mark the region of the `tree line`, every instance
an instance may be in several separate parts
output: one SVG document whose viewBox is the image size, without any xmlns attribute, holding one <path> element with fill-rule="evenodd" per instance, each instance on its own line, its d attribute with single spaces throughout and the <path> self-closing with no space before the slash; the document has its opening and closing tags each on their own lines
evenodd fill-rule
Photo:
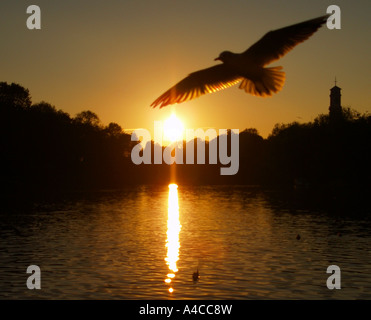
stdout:
<svg viewBox="0 0 371 320">
<path fill-rule="evenodd" d="M 220 164 L 205 164 L 183 165 L 151 164 L 134 165 L 131 159 L 131 150 L 137 142 L 132 142 L 129 134 L 117 123 L 102 124 L 97 115 L 91 111 L 82 111 L 73 117 L 47 102 L 32 103 L 31 96 L 28 89 L 14 83 L 0 82 L 1 150 L 1 182 L 9 194 L 18 192 L 35 193 L 47 191 L 56 192 L 60 190 L 89 190 L 119 188 L 134 184 L 167 184 L 174 175 L 178 184 L 238 184 L 280 186 L 299 188 L 319 188 L 366 187 L 370 186 L 371 140 L 371 116 L 348 108 L 343 109 L 342 117 L 335 120 L 324 114 L 318 116 L 313 122 L 303 123 L 276 124 L 268 138 L 263 138 L 255 128 L 246 129 L 239 134 L 239 172 L 232 176 L 220 176 Z M 209 145 L 206 141 L 206 158 Z M 197 139 L 193 146 L 196 151 Z M 185 150 L 188 145 L 184 142 Z"/>
</svg>

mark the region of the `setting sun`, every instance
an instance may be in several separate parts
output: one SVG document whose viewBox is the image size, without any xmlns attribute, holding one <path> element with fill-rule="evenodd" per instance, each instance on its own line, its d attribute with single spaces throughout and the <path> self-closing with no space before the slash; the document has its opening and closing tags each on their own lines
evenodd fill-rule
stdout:
<svg viewBox="0 0 371 320">
<path fill-rule="evenodd" d="M 164 139 L 169 141 L 172 142 L 183 140 L 184 126 L 180 119 L 176 117 L 175 113 L 172 113 L 172 114 L 169 118 L 164 121 L 163 130 L 164 135 Z"/>
</svg>

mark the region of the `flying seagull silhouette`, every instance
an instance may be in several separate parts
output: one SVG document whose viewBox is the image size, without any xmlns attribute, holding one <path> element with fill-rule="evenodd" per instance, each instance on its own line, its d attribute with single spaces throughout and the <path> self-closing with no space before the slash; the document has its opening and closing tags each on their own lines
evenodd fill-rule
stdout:
<svg viewBox="0 0 371 320">
<path fill-rule="evenodd" d="M 306 40 L 320 28 L 326 21 L 329 15 L 326 15 L 266 33 L 261 39 L 244 52 L 240 53 L 233 53 L 229 51 L 222 52 L 216 60 L 224 62 L 206 69 L 200 70 L 190 74 L 185 78 L 164 93 L 150 105 L 154 108 L 158 106 L 161 108 L 171 104 L 180 103 L 193 99 L 207 93 L 215 92 L 232 86 L 240 82 L 239 88 L 255 96 L 266 97 L 278 92 L 282 89 L 285 79 L 285 72 L 281 71 L 281 66 L 265 68 L 263 67 L 280 58 L 291 50 L 300 43 Z"/>
</svg>

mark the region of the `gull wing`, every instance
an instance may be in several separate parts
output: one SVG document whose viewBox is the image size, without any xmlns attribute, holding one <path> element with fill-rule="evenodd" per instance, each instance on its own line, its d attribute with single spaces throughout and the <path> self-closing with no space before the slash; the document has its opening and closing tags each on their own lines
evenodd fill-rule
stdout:
<svg viewBox="0 0 371 320">
<path fill-rule="evenodd" d="M 326 22 L 329 15 L 320 17 L 296 24 L 266 33 L 261 39 L 244 52 L 242 54 L 248 59 L 253 61 L 258 65 L 263 66 L 272 62 L 278 59 L 294 48 L 298 44 L 308 39 L 312 35 Z"/>
<path fill-rule="evenodd" d="M 171 104 L 184 102 L 195 98 L 207 93 L 210 93 L 224 89 L 234 85 L 241 81 L 242 77 L 232 70 L 223 64 L 219 64 L 212 67 L 195 72 L 190 74 L 164 93 L 150 105 L 154 108 L 158 106 L 161 108 Z"/>
</svg>

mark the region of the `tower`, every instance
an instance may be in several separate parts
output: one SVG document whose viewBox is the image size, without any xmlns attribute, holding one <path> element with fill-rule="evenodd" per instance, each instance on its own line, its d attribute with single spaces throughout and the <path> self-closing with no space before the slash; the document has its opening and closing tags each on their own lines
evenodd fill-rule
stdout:
<svg viewBox="0 0 371 320">
<path fill-rule="evenodd" d="M 336 120 L 342 117 L 341 97 L 341 88 L 339 88 L 336 84 L 337 82 L 335 77 L 335 85 L 334 87 L 330 89 L 330 100 L 329 113 L 330 119 L 332 119 Z"/>
</svg>

